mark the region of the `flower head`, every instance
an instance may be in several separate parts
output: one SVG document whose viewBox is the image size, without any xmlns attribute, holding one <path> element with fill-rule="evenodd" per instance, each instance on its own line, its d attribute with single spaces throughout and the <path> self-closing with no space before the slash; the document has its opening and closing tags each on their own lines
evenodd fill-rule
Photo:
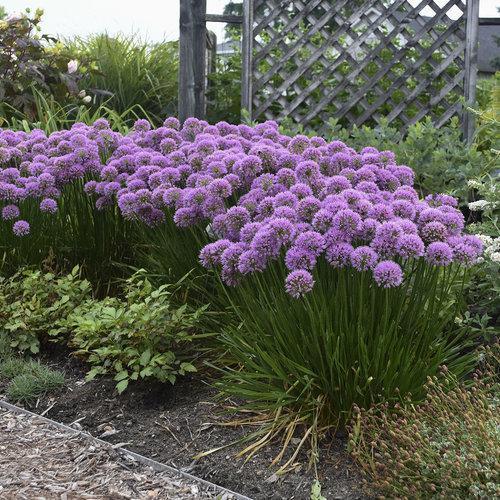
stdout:
<svg viewBox="0 0 500 500">
<path fill-rule="evenodd" d="M 378 286 L 385 288 L 391 288 L 399 286 L 403 280 L 403 273 L 401 267 L 396 263 L 392 261 L 387 260 L 381 262 L 377 264 L 373 271 L 373 275 L 376 282 Z"/>
<path fill-rule="evenodd" d="M 308 293 L 312 290 L 314 285 L 314 281 L 313 277 L 309 271 L 302 269 L 292 271 L 286 278 L 285 283 L 285 289 L 292 297 L 297 299 L 303 296 Z"/>
</svg>

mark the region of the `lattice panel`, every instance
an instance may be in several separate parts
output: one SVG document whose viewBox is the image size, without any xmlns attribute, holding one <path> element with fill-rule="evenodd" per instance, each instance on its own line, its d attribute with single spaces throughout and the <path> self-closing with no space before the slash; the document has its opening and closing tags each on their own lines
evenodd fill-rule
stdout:
<svg viewBox="0 0 500 500">
<path fill-rule="evenodd" d="M 465 0 L 423 0 L 415 6 L 416 1 L 402 0 L 254 0 L 251 4 L 252 12 L 250 65 L 253 83 L 251 93 L 252 115 L 254 119 L 282 119 L 287 117 L 295 122 L 321 130 L 331 117 L 339 118 L 347 125 L 377 124 L 383 117 L 405 128 L 427 115 L 439 126 L 461 111 L 460 97 L 464 95 L 467 8 Z"/>
</svg>

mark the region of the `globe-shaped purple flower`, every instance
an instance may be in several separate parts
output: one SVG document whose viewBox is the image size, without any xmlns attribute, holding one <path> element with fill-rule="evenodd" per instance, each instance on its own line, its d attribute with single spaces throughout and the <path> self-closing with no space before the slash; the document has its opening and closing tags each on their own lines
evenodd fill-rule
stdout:
<svg viewBox="0 0 500 500">
<path fill-rule="evenodd" d="M 51 214 L 53 214 L 57 212 L 58 208 L 57 202 L 53 199 L 49 198 L 44 198 L 41 202 L 39 207 L 41 212 Z"/>
<path fill-rule="evenodd" d="M 313 288 L 314 284 L 314 280 L 312 274 L 306 270 L 300 269 L 291 272 L 286 278 L 285 283 L 285 289 L 292 297 L 297 299 L 301 297 L 310 292 Z"/>
<path fill-rule="evenodd" d="M 2 210 L 2 219 L 6 221 L 10 220 L 14 220 L 20 217 L 20 212 L 19 208 L 15 205 L 9 204 L 11 205 L 6 205 Z"/>
<path fill-rule="evenodd" d="M 30 226 L 28 222 L 24 220 L 19 220 L 14 223 L 13 228 L 13 232 L 16 236 L 21 237 L 29 235 L 30 231 Z"/>
<path fill-rule="evenodd" d="M 377 264 L 373 271 L 373 275 L 376 282 L 378 286 L 385 288 L 389 288 L 398 287 L 403 281 L 403 272 L 401 268 L 397 263 L 392 261 L 387 260 L 381 262 Z"/>
</svg>

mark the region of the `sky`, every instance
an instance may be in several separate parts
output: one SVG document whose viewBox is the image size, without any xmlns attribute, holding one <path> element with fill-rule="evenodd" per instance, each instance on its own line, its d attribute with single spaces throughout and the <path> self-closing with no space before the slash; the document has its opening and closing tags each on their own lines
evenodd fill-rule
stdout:
<svg viewBox="0 0 500 500">
<path fill-rule="evenodd" d="M 122 33 L 137 33 L 140 37 L 151 41 L 174 40 L 178 38 L 179 9 L 179 0 L 87 0 L 83 1 L 69 0 L 0 0 L 0 5 L 4 6 L 8 13 L 19 12 L 27 7 L 44 9 L 45 13 L 42 26 L 45 33 L 62 37 L 83 36 L 106 31 L 111 34 Z M 480 17 L 498 17 L 497 7 L 500 7 L 500 0 L 480 0 Z M 207 13 L 220 14 L 227 0 L 207 0 Z M 208 28 L 216 33 L 218 40 L 223 39 L 224 27 L 223 23 L 209 23 Z M 420 0 L 409 0 L 412 5 L 418 4 Z M 445 0 L 435 0 L 438 5 Z"/>
</svg>

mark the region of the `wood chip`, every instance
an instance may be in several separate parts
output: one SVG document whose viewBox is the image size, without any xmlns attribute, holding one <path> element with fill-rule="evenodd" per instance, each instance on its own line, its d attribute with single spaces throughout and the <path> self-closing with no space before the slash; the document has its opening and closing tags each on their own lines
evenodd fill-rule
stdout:
<svg viewBox="0 0 500 500">
<path fill-rule="evenodd" d="M 63 430 L 40 419 L 0 409 L 0 498 L 16 499 L 55 499 L 59 500 L 88 499 L 162 499 L 183 500 L 216 498 L 214 494 L 207 491 L 203 485 L 193 483 L 180 476 L 167 472 L 157 472 L 109 446 L 94 441 L 84 435 Z"/>
</svg>

